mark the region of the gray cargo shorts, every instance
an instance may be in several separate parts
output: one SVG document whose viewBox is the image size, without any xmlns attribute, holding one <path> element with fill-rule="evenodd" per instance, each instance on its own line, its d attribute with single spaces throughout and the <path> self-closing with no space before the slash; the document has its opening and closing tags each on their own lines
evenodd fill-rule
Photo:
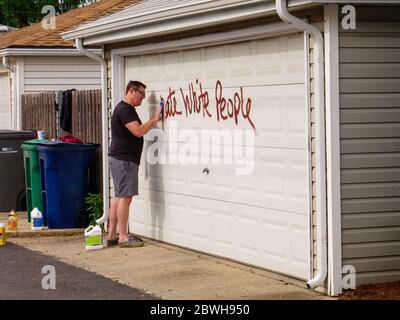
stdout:
<svg viewBox="0 0 400 320">
<path fill-rule="evenodd" d="M 109 157 L 109 167 L 111 175 L 113 180 L 115 197 L 120 198 L 133 196 L 138 195 L 138 174 L 139 166 L 133 162 L 129 161 L 121 160 Z"/>
</svg>

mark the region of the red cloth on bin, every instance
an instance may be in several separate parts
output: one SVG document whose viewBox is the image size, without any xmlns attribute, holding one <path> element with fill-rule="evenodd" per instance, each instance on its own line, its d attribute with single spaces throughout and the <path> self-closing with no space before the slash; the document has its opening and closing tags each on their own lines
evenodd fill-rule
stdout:
<svg viewBox="0 0 400 320">
<path fill-rule="evenodd" d="M 59 140 L 64 142 L 71 143 L 76 143 L 83 144 L 85 143 L 80 140 L 80 139 L 75 137 L 68 133 L 67 134 L 63 134 L 63 135 L 59 137 Z"/>
</svg>

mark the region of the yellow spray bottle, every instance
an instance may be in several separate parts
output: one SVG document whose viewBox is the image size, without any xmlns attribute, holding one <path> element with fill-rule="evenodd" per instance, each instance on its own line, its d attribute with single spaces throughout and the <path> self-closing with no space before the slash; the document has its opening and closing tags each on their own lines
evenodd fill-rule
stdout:
<svg viewBox="0 0 400 320">
<path fill-rule="evenodd" d="M 6 224 L 4 223 L 0 223 L 0 246 L 5 245 L 6 243 Z"/>
</svg>

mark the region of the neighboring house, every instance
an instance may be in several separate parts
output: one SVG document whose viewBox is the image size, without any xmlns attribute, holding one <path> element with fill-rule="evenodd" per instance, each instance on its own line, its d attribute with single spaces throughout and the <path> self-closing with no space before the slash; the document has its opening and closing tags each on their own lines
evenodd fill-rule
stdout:
<svg viewBox="0 0 400 320">
<path fill-rule="evenodd" d="M 16 129 L 21 129 L 21 94 L 43 91 L 54 91 L 70 89 L 100 89 L 101 79 L 101 71 L 99 63 L 80 54 L 74 47 L 72 43 L 61 38 L 59 33 L 72 27 L 115 12 L 137 1 L 138 0 L 103 0 L 88 6 L 82 7 L 57 16 L 55 20 L 56 29 L 44 29 L 41 22 L 0 36 L 0 57 L 3 63 L 0 62 L 0 112 L 1 116 L 0 128 L 7 129 L 11 128 Z M 101 53 L 98 49 L 92 48 L 92 52 Z"/>
<path fill-rule="evenodd" d="M 138 110 L 144 121 L 157 106 L 161 95 L 165 98 L 168 116 L 160 126 L 164 131 L 168 156 L 175 151 L 169 145 L 173 129 L 193 129 L 195 137 L 203 129 L 241 129 L 255 133 L 255 144 L 245 140 L 213 140 L 213 147 L 244 146 L 254 155 L 254 171 L 249 175 L 237 175 L 233 165 L 172 163 L 153 165 L 143 158 L 140 170 L 140 195 L 133 200 L 129 227 L 134 233 L 285 274 L 308 282 L 309 286 L 336 296 L 342 291 L 342 270 L 356 270 L 356 284 L 400 280 L 400 20 L 400 1 L 356 1 L 355 29 L 343 30 L 342 19 L 348 24 L 351 13 L 341 13 L 342 7 L 353 1 L 288 1 L 291 13 L 300 19 L 291 24 L 281 21 L 295 21 L 286 11 L 286 1 L 254 1 L 232 0 L 195 1 L 191 0 L 173 1 L 145 0 L 117 13 L 81 26 L 63 34 L 63 39 L 82 41 L 84 46 L 103 45 L 108 78 L 102 82 L 106 119 L 123 96 L 126 82 L 136 79 L 148 84 L 147 98 Z M 174 147 L 191 153 L 184 138 Z M 104 166 L 106 170 L 107 144 L 103 144 Z M 107 209 L 108 190 L 106 186 L 104 203 Z M 110 181 L 105 169 L 105 187 Z M 104 128 L 104 139 L 108 139 L 108 129 Z M 194 139 L 189 147 L 200 143 Z"/>
</svg>

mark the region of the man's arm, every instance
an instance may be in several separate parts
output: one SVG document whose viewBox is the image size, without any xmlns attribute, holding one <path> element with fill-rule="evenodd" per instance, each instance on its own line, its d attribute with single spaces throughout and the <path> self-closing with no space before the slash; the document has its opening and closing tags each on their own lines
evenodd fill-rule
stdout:
<svg viewBox="0 0 400 320">
<path fill-rule="evenodd" d="M 125 125 L 128 130 L 134 135 L 137 137 L 142 137 L 149 131 L 156 126 L 157 122 L 161 119 L 160 111 L 157 111 L 153 118 L 141 125 L 140 125 L 138 121 L 133 121 Z"/>
</svg>

